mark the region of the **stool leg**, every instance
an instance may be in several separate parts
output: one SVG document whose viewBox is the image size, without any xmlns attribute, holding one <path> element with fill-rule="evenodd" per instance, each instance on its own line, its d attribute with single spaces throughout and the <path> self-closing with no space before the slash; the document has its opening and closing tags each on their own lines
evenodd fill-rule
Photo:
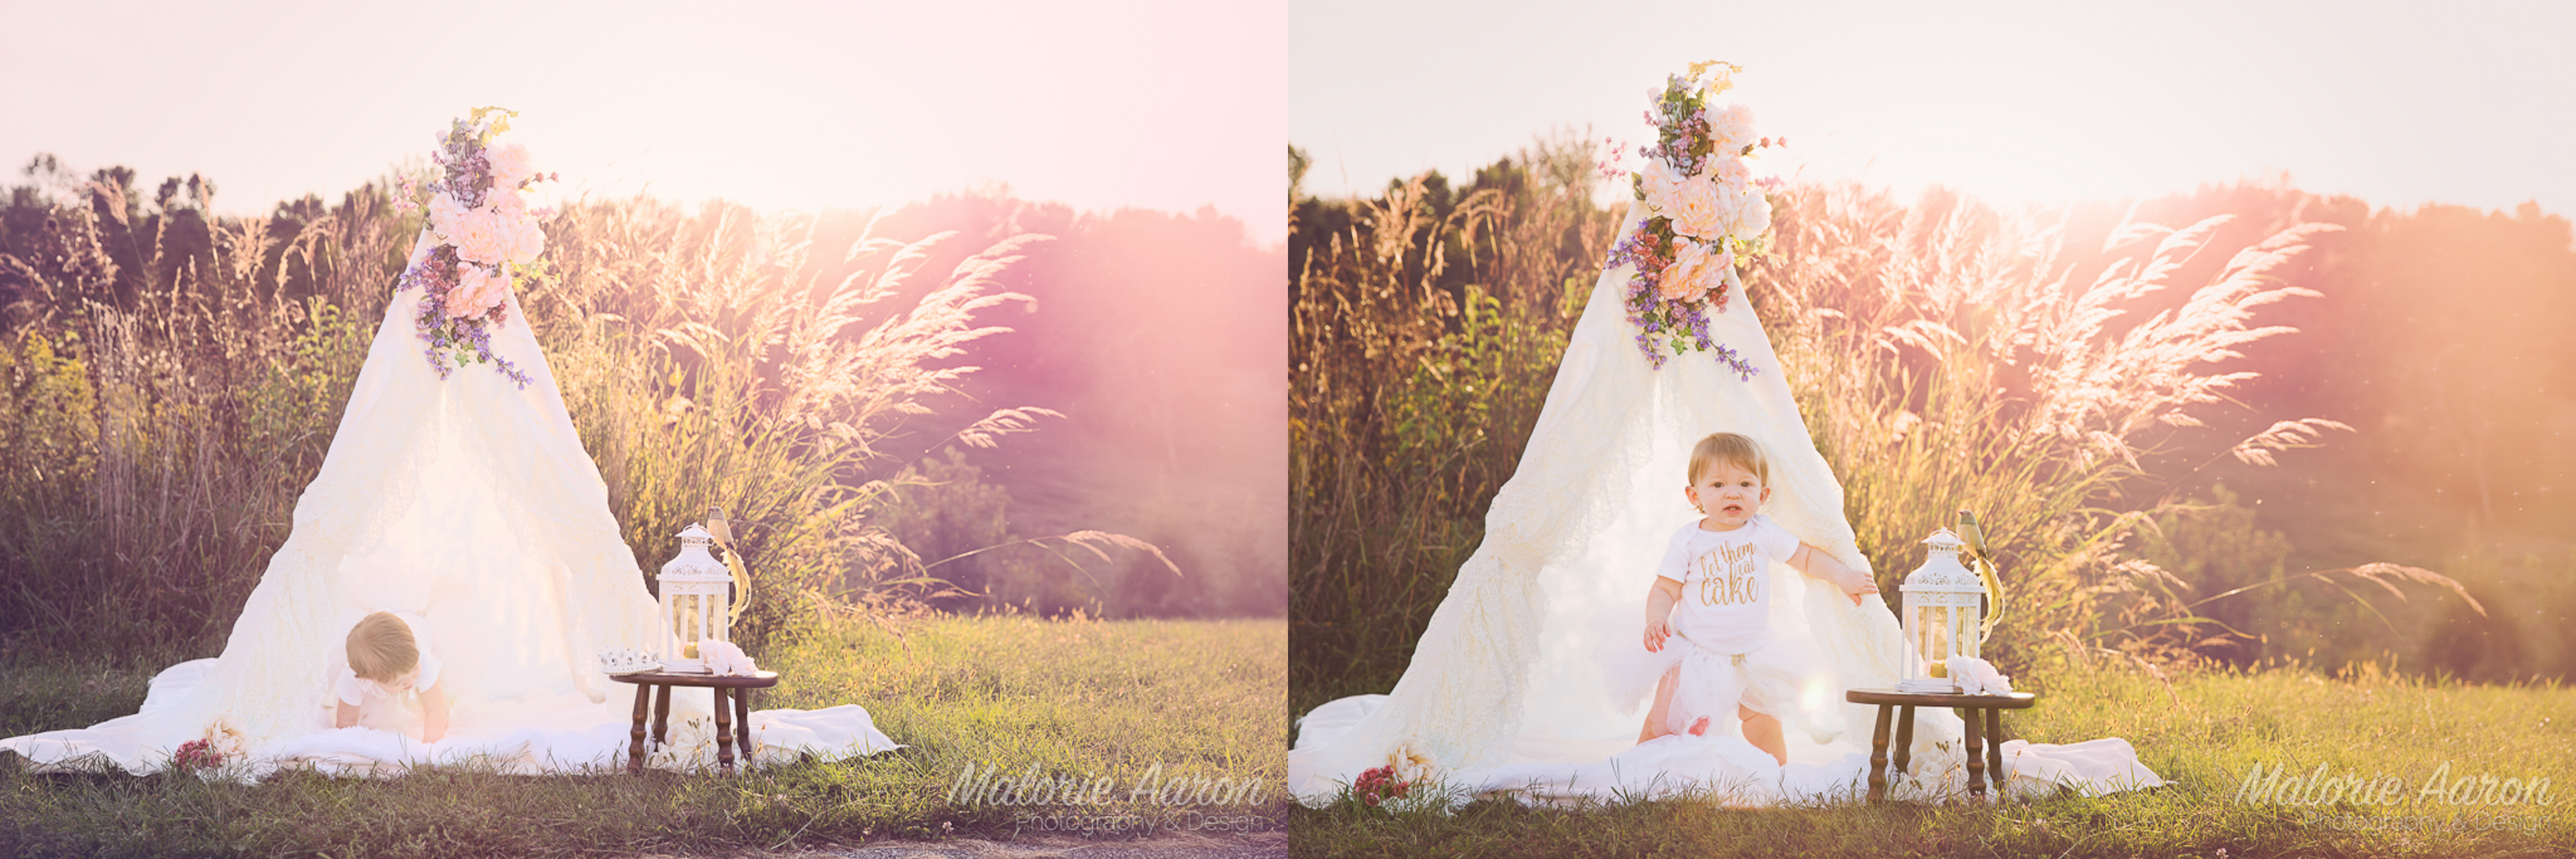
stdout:
<svg viewBox="0 0 2576 859">
<path fill-rule="evenodd" d="M 1967 786 L 1972 798 L 1984 799 L 1985 756 L 1981 738 L 1982 714 L 1975 708 L 1966 708 L 1965 731 L 1967 778 Z"/>
<path fill-rule="evenodd" d="M 730 775 L 734 770 L 733 736 L 729 703 L 727 699 L 728 688 L 713 686 L 715 729 L 720 769 Z"/>
<path fill-rule="evenodd" d="M 1908 772 L 1915 714 L 1915 707 L 1908 705 L 1902 708 L 1898 723 L 1896 738 L 1896 749 L 1894 755 L 1895 771 L 1901 773 Z"/>
<path fill-rule="evenodd" d="M 733 689 L 733 698 L 735 718 L 736 746 L 746 768 L 756 761 L 748 716 L 747 700 L 753 689 L 749 688 Z"/>
<path fill-rule="evenodd" d="M 652 731 L 652 741 L 657 745 L 667 743 L 667 734 L 668 714 L 673 687 L 669 685 L 654 686 L 656 692 Z"/>
<path fill-rule="evenodd" d="M 634 686 L 635 695 L 630 736 L 630 754 L 627 768 L 630 774 L 640 774 L 643 767 L 649 703 L 653 686 L 645 685 Z"/>
<path fill-rule="evenodd" d="M 2001 741 L 2000 708 L 1992 708 L 1984 711 L 1986 722 L 1984 734 L 1987 745 L 1988 764 L 1987 773 L 2000 799 L 2009 797 L 2005 790 L 2007 779 L 2000 750 Z"/>
<path fill-rule="evenodd" d="M 1872 741 L 1871 766 L 1868 782 L 1867 800 L 1874 803 L 1884 800 L 1887 786 L 1886 772 L 1888 739 L 1892 706 L 1885 704 L 1879 704 Z"/>
</svg>

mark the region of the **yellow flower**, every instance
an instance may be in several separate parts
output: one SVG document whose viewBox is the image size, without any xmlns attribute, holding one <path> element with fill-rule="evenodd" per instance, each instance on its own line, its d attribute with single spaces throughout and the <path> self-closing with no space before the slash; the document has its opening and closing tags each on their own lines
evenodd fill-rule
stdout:
<svg viewBox="0 0 2576 859">
<path fill-rule="evenodd" d="M 1692 63 L 1688 68 L 1688 78 L 1702 82 L 1702 98 L 1712 97 L 1731 88 L 1731 75 L 1742 70 L 1742 66 L 1732 63 L 1712 60 Z M 1707 79 L 1702 80 L 1704 73 Z"/>
</svg>

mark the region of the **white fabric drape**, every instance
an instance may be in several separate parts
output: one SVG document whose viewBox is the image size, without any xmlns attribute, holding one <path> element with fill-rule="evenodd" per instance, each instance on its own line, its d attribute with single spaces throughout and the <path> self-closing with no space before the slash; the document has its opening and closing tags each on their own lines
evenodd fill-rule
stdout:
<svg viewBox="0 0 2576 859">
<path fill-rule="evenodd" d="M 1746 802 L 1769 802 L 1790 794 L 1854 796 L 1876 708 L 1841 702 L 1845 688 L 1892 686 L 1900 674 L 1898 621 L 1876 597 L 1856 606 L 1833 586 L 1774 563 L 1773 634 L 1807 644 L 1832 673 L 1808 679 L 1801 703 L 1840 710 L 1846 730 L 1832 744 L 1790 734 L 1791 766 L 1785 771 L 1735 735 L 1635 744 L 1644 709 L 1612 702 L 1596 652 L 1638 647 L 1646 591 L 1669 534 L 1696 516 L 1682 497 L 1689 448 L 1707 433 L 1730 431 L 1753 437 L 1768 454 L 1772 497 L 1762 510 L 1790 534 L 1856 569 L 1871 570 L 1842 511 L 1842 487 L 1812 443 L 1763 329 L 1730 270 L 1725 312 L 1711 315 L 1711 336 L 1760 369 L 1747 381 L 1707 354 L 1691 353 L 1653 369 L 1639 350 L 1622 305 L 1629 268 L 1603 273 L 1574 332 L 1517 469 L 1488 508 L 1485 540 L 1458 573 L 1391 694 L 1332 701 L 1303 716 L 1289 760 L 1290 791 L 1310 805 L 1328 801 L 1366 769 L 1384 765 L 1398 747 L 1428 753 L 1451 781 L 1473 790 L 1555 783 L 1560 794 L 1647 797 L 1723 784 L 1761 783 L 1738 795 Z M 1960 720 L 1947 709 L 1918 710 L 1914 737 L 1915 778 L 1900 783 L 1898 796 L 1943 792 L 1942 779 L 1961 785 Z M 1643 215 L 1642 205 L 1631 205 L 1622 235 Z"/>
<path fill-rule="evenodd" d="M 0 740 L 45 768 L 158 771 L 182 742 L 209 739 L 250 776 L 302 760 L 356 770 L 423 760 L 481 758 L 518 771 L 551 772 L 611 764 L 620 765 L 634 687 L 608 681 L 595 656 L 607 648 L 657 649 L 661 626 L 639 569 L 608 508 L 605 486 L 581 444 L 547 363 L 513 294 L 507 322 L 491 334 L 492 351 L 517 363 L 532 381 L 523 390 L 487 365 L 468 364 L 443 381 L 429 364 L 413 322 L 422 294 L 413 290 L 396 294 L 387 307 L 324 463 L 295 506 L 293 528 L 249 598 L 219 657 L 181 664 L 155 677 L 142 712 L 99 725 Z M 331 729 L 327 672 L 353 618 L 375 610 L 414 612 L 432 627 L 452 712 L 450 734 L 432 749 L 378 730 Z M 811 714 L 772 710 L 752 714 L 756 731 L 791 722 L 795 728 L 769 740 L 766 756 L 865 754 L 896 747 L 852 706 L 818 728 Z M 684 690 L 673 698 L 673 736 L 656 763 L 681 766 L 714 760 L 706 691 Z M 433 240 L 424 237 L 412 258 L 417 265 Z"/>
</svg>

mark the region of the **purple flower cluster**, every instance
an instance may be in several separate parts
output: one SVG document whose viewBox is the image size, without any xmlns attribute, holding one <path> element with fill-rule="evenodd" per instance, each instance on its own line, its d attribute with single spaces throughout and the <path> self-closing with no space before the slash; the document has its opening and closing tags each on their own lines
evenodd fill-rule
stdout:
<svg viewBox="0 0 2576 859">
<path fill-rule="evenodd" d="M 430 193 L 451 192 L 465 208 L 470 209 L 480 206 L 492 183 L 484 142 L 478 128 L 462 118 L 453 121 L 450 131 L 441 138 L 442 145 L 432 153 L 433 160 L 445 168 L 445 181 L 427 186 Z"/>
<path fill-rule="evenodd" d="M 1730 348 L 1715 342 L 1710 333 L 1710 314 L 1725 312 L 1728 301 L 1727 290 L 1712 290 L 1712 297 L 1674 300 L 1664 299 L 1659 292 L 1663 270 L 1670 265 L 1674 238 L 1670 232 L 1668 218 L 1652 217 L 1640 220 L 1636 228 L 1615 243 L 1604 265 L 1605 271 L 1624 265 L 1633 265 L 1623 302 L 1629 322 L 1640 330 L 1634 339 L 1652 367 L 1660 369 L 1670 357 L 1691 351 L 1708 351 L 1747 381 L 1759 370 Z M 1669 352 L 1659 347 L 1669 344 Z"/>
<path fill-rule="evenodd" d="M 1705 105 L 1690 81 L 1678 75 L 1669 77 L 1667 86 L 1655 103 L 1644 115 L 1645 120 L 1658 129 L 1657 145 L 1639 148 L 1640 156 L 1661 160 L 1670 165 L 1682 176 L 1696 175 L 1703 165 L 1711 149 Z"/>
<path fill-rule="evenodd" d="M 511 361 L 491 353 L 490 329 L 506 322 L 506 304 L 491 309 L 481 318 L 451 317 L 446 310 L 446 294 L 455 287 L 453 276 L 457 262 L 452 247 L 440 246 L 421 265 L 407 271 L 396 284 L 398 293 L 416 285 L 423 288 L 415 324 L 420 337 L 427 345 L 423 352 L 442 380 L 449 378 L 454 369 L 470 363 L 493 363 L 497 371 L 524 389 L 532 380 Z"/>
<path fill-rule="evenodd" d="M 415 325 L 426 346 L 423 353 L 443 381 L 466 363 L 489 363 L 523 390 L 532 380 L 513 363 L 491 352 L 490 329 L 507 323 L 507 302 L 493 307 L 477 318 L 452 317 L 447 311 L 448 293 L 457 286 L 456 271 L 460 261 L 453 246 L 441 245 L 418 265 L 406 270 L 397 281 L 397 293 L 418 285 L 423 289 Z M 459 118 L 443 137 L 432 158 L 446 169 L 443 181 L 426 186 L 430 194 L 451 193 L 467 209 L 479 206 L 493 185 L 484 141 L 479 126 Z"/>
<path fill-rule="evenodd" d="M 1759 370 L 1734 350 L 1714 341 L 1709 330 L 1710 314 L 1726 312 L 1727 290 L 1711 290 L 1712 295 L 1667 300 L 1660 292 L 1664 270 L 1673 263 L 1677 241 L 1668 218 L 1657 216 L 1641 219 L 1636 228 L 1613 244 L 1603 270 L 1632 265 L 1624 303 L 1630 323 L 1639 329 L 1634 339 L 1653 367 L 1660 369 L 1669 358 L 1690 351 L 1709 352 L 1748 382 Z M 1657 145 L 1638 147 L 1639 156 L 1662 161 L 1683 177 L 1697 175 L 1712 150 L 1705 104 L 1690 79 L 1674 74 L 1644 116 L 1658 131 Z M 1646 199 L 1642 175 L 1633 179 L 1637 199 Z"/>
<path fill-rule="evenodd" d="M 1604 266 L 1605 271 L 1626 264 L 1633 264 L 1634 268 L 1629 284 L 1628 293 L 1632 302 L 1641 293 L 1652 296 L 1659 288 L 1663 270 L 1671 264 L 1672 237 L 1669 231 L 1669 221 L 1661 217 L 1650 217 L 1640 221 L 1636 229 L 1615 243 Z"/>
</svg>

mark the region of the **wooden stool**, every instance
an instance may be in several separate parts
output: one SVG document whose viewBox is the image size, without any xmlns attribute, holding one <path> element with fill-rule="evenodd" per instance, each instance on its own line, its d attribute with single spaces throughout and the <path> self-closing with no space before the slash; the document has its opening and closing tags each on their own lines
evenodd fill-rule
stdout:
<svg viewBox="0 0 2576 859">
<path fill-rule="evenodd" d="M 765 670 L 742 676 L 671 673 L 658 670 L 610 676 L 615 681 L 639 685 L 635 700 L 628 769 L 631 775 L 642 773 L 646 742 L 647 698 L 653 699 L 650 736 L 655 744 L 665 742 L 671 691 L 674 686 L 705 687 L 713 689 L 715 729 L 720 767 L 729 774 L 734 771 L 734 748 L 738 742 L 746 758 L 752 752 L 747 703 L 751 690 L 776 686 L 779 674 Z"/>
<path fill-rule="evenodd" d="M 1991 778 L 2000 796 L 2005 786 L 1999 741 L 1989 745 L 1984 740 L 2000 735 L 2000 710 L 2029 708 L 2035 704 L 2035 694 L 2022 692 L 1993 695 L 1914 693 L 1882 688 L 1846 690 L 1847 702 L 1876 705 L 1878 709 L 1872 742 L 1868 800 L 1874 803 L 1885 799 L 1891 711 L 1901 707 L 1896 726 L 1895 771 L 1904 773 L 1909 762 L 1915 707 L 1952 707 L 1966 710 L 1964 736 L 1969 790 L 1972 796 L 1983 798 L 1986 781 Z"/>
</svg>

